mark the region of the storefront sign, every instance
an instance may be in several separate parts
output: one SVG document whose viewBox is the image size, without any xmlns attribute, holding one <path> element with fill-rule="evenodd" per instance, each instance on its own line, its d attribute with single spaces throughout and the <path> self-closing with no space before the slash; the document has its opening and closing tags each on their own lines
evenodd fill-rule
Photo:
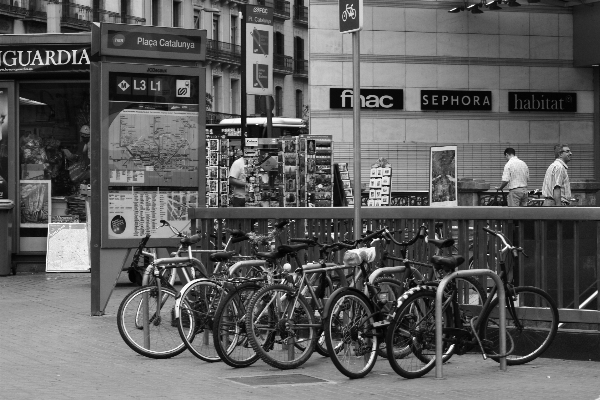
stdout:
<svg viewBox="0 0 600 400">
<path fill-rule="evenodd" d="M 403 110 L 403 89 L 360 89 L 361 109 L 392 109 Z M 337 88 L 330 88 L 330 108 L 335 109 L 353 109 L 353 89 Z"/>
<path fill-rule="evenodd" d="M 509 111 L 533 111 L 556 112 L 577 112 L 577 97 L 576 93 L 535 92 L 509 92 Z"/>
<path fill-rule="evenodd" d="M 102 23 L 99 27 L 93 24 L 92 28 L 94 41 L 92 45 L 92 55 L 99 52 L 101 56 L 139 57 L 177 60 L 204 61 L 206 52 L 206 30 L 174 28 L 161 28 L 157 31 L 156 27 L 148 26 Z"/>
<path fill-rule="evenodd" d="M 434 90 L 421 90 L 421 110 L 492 110 L 492 95 L 491 91 L 468 91 Z"/>
<path fill-rule="evenodd" d="M 245 36 L 242 40 L 246 40 L 246 93 L 250 95 L 273 95 L 273 8 L 257 5 L 246 5 L 245 12 L 246 26 L 244 34 Z"/>
<path fill-rule="evenodd" d="M 78 45 L 60 44 L 62 45 L 26 46 L 6 46 L 0 47 L 0 72 L 19 72 L 17 73 L 30 72 L 62 71 L 81 70 L 89 70 L 90 60 L 90 46 Z"/>
</svg>

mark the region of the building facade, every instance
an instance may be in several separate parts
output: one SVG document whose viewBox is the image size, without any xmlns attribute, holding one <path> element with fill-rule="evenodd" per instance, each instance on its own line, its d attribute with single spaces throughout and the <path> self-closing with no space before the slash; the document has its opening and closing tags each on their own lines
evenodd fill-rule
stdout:
<svg viewBox="0 0 600 400">
<path fill-rule="evenodd" d="M 431 146 L 458 145 L 458 178 L 482 179 L 494 186 L 499 184 L 504 163 L 503 151 L 508 146 L 515 148 L 518 156 L 530 166 L 530 188 L 540 188 L 547 166 L 554 160 L 553 145 L 559 143 L 569 144 L 575 155 L 568 168 L 572 181 L 597 180 L 594 146 L 598 136 L 598 127 L 594 125 L 598 98 L 595 90 L 592 65 L 575 68 L 573 60 L 573 8 L 558 0 L 551 5 L 535 2 L 458 3 L 449 1 L 406 0 L 394 2 L 367 0 L 364 7 L 364 28 L 360 33 L 362 89 L 403 90 L 403 108 L 381 107 L 375 102 L 361 110 L 361 122 L 363 181 L 369 178 L 368 168 L 379 157 L 386 157 L 394 167 L 394 191 L 428 191 L 429 151 Z M 350 34 L 339 34 L 337 1 L 313 0 L 311 4 L 310 37 L 311 134 L 333 134 L 336 145 L 336 161 L 348 161 L 352 167 L 352 109 L 332 106 L 332 96 L 340 94 L 332 89 L 352 89 L 352 39 Z M 543 97 L 577 101 L 575 107 L 542 109 L 542 106 L 522 105 L 522 99 L 538 101 Z M 490 96 L 488 109 L 475 108 L 474 96 L 485 93 Z M 452 103 L 453 94 L 471 102 L 460 109 Z M 444 94 L 447 100 L 441 105 Z"/>
</svg>

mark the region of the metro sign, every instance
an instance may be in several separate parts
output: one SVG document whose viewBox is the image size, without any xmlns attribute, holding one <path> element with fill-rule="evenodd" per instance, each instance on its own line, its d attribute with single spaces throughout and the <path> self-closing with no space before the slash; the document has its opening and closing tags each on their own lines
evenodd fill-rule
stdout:
<svg viewBox="0 0 600 400">
<path fill-rule="evenodd" d="M 340 33 L 348 33 L 362 30 L 363 26 L 363 0 L 338 0 L 339 19 Z"/>
</svg>

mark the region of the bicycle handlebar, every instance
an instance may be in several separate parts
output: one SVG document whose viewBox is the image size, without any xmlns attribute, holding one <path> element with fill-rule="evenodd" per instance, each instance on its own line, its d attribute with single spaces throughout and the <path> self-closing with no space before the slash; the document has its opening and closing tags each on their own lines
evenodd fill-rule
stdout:
<svg viewBox="0 0 600 400">
<path fill-rule="evenodd" d="M 397 245 L 405 247 L 409 246 L 413 244 L 419 239 L 425 237 L 425 234 L 426 230 L 425 226 L 420 226 L 419 231 L 413 238 L 406 242 L 399 242 L 395 240 L 392 234 L 392 232 L 386 230 L 386 234 L 385 237 L 390 240 Z"/>
<path fill-rule="evenodd" d="M 494 236 L 498 236 L 498 233 L 497 232 L 485 227 L 481 228 L 488 233 Z"/>
<path fill-rule="evenodd" d="M 368 235 L 360 239 L 360 241 L 364 242 L 372 239 L 379 236 L 387 230 L 388 230 L 388 227 L 385 227 Z"/>
</svg>

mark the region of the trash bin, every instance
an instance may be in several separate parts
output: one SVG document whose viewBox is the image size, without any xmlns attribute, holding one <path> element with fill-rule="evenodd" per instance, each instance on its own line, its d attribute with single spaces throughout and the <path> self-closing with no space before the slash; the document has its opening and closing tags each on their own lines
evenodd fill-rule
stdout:
<svg viewBox="0 0 600 400">
<path fill-rule="evenodd" d="M 0 276 L 4 276 L 9 275 L 11 268 L 11 251 L 12 247 L 9 241 L 9 222 L 11 219 L 11 214 L 14 207 L 13 201 L 9 200 L 0 199 L 0 249 L 4 249 L 7 251 L 0 251 Z"/>
</svg>

